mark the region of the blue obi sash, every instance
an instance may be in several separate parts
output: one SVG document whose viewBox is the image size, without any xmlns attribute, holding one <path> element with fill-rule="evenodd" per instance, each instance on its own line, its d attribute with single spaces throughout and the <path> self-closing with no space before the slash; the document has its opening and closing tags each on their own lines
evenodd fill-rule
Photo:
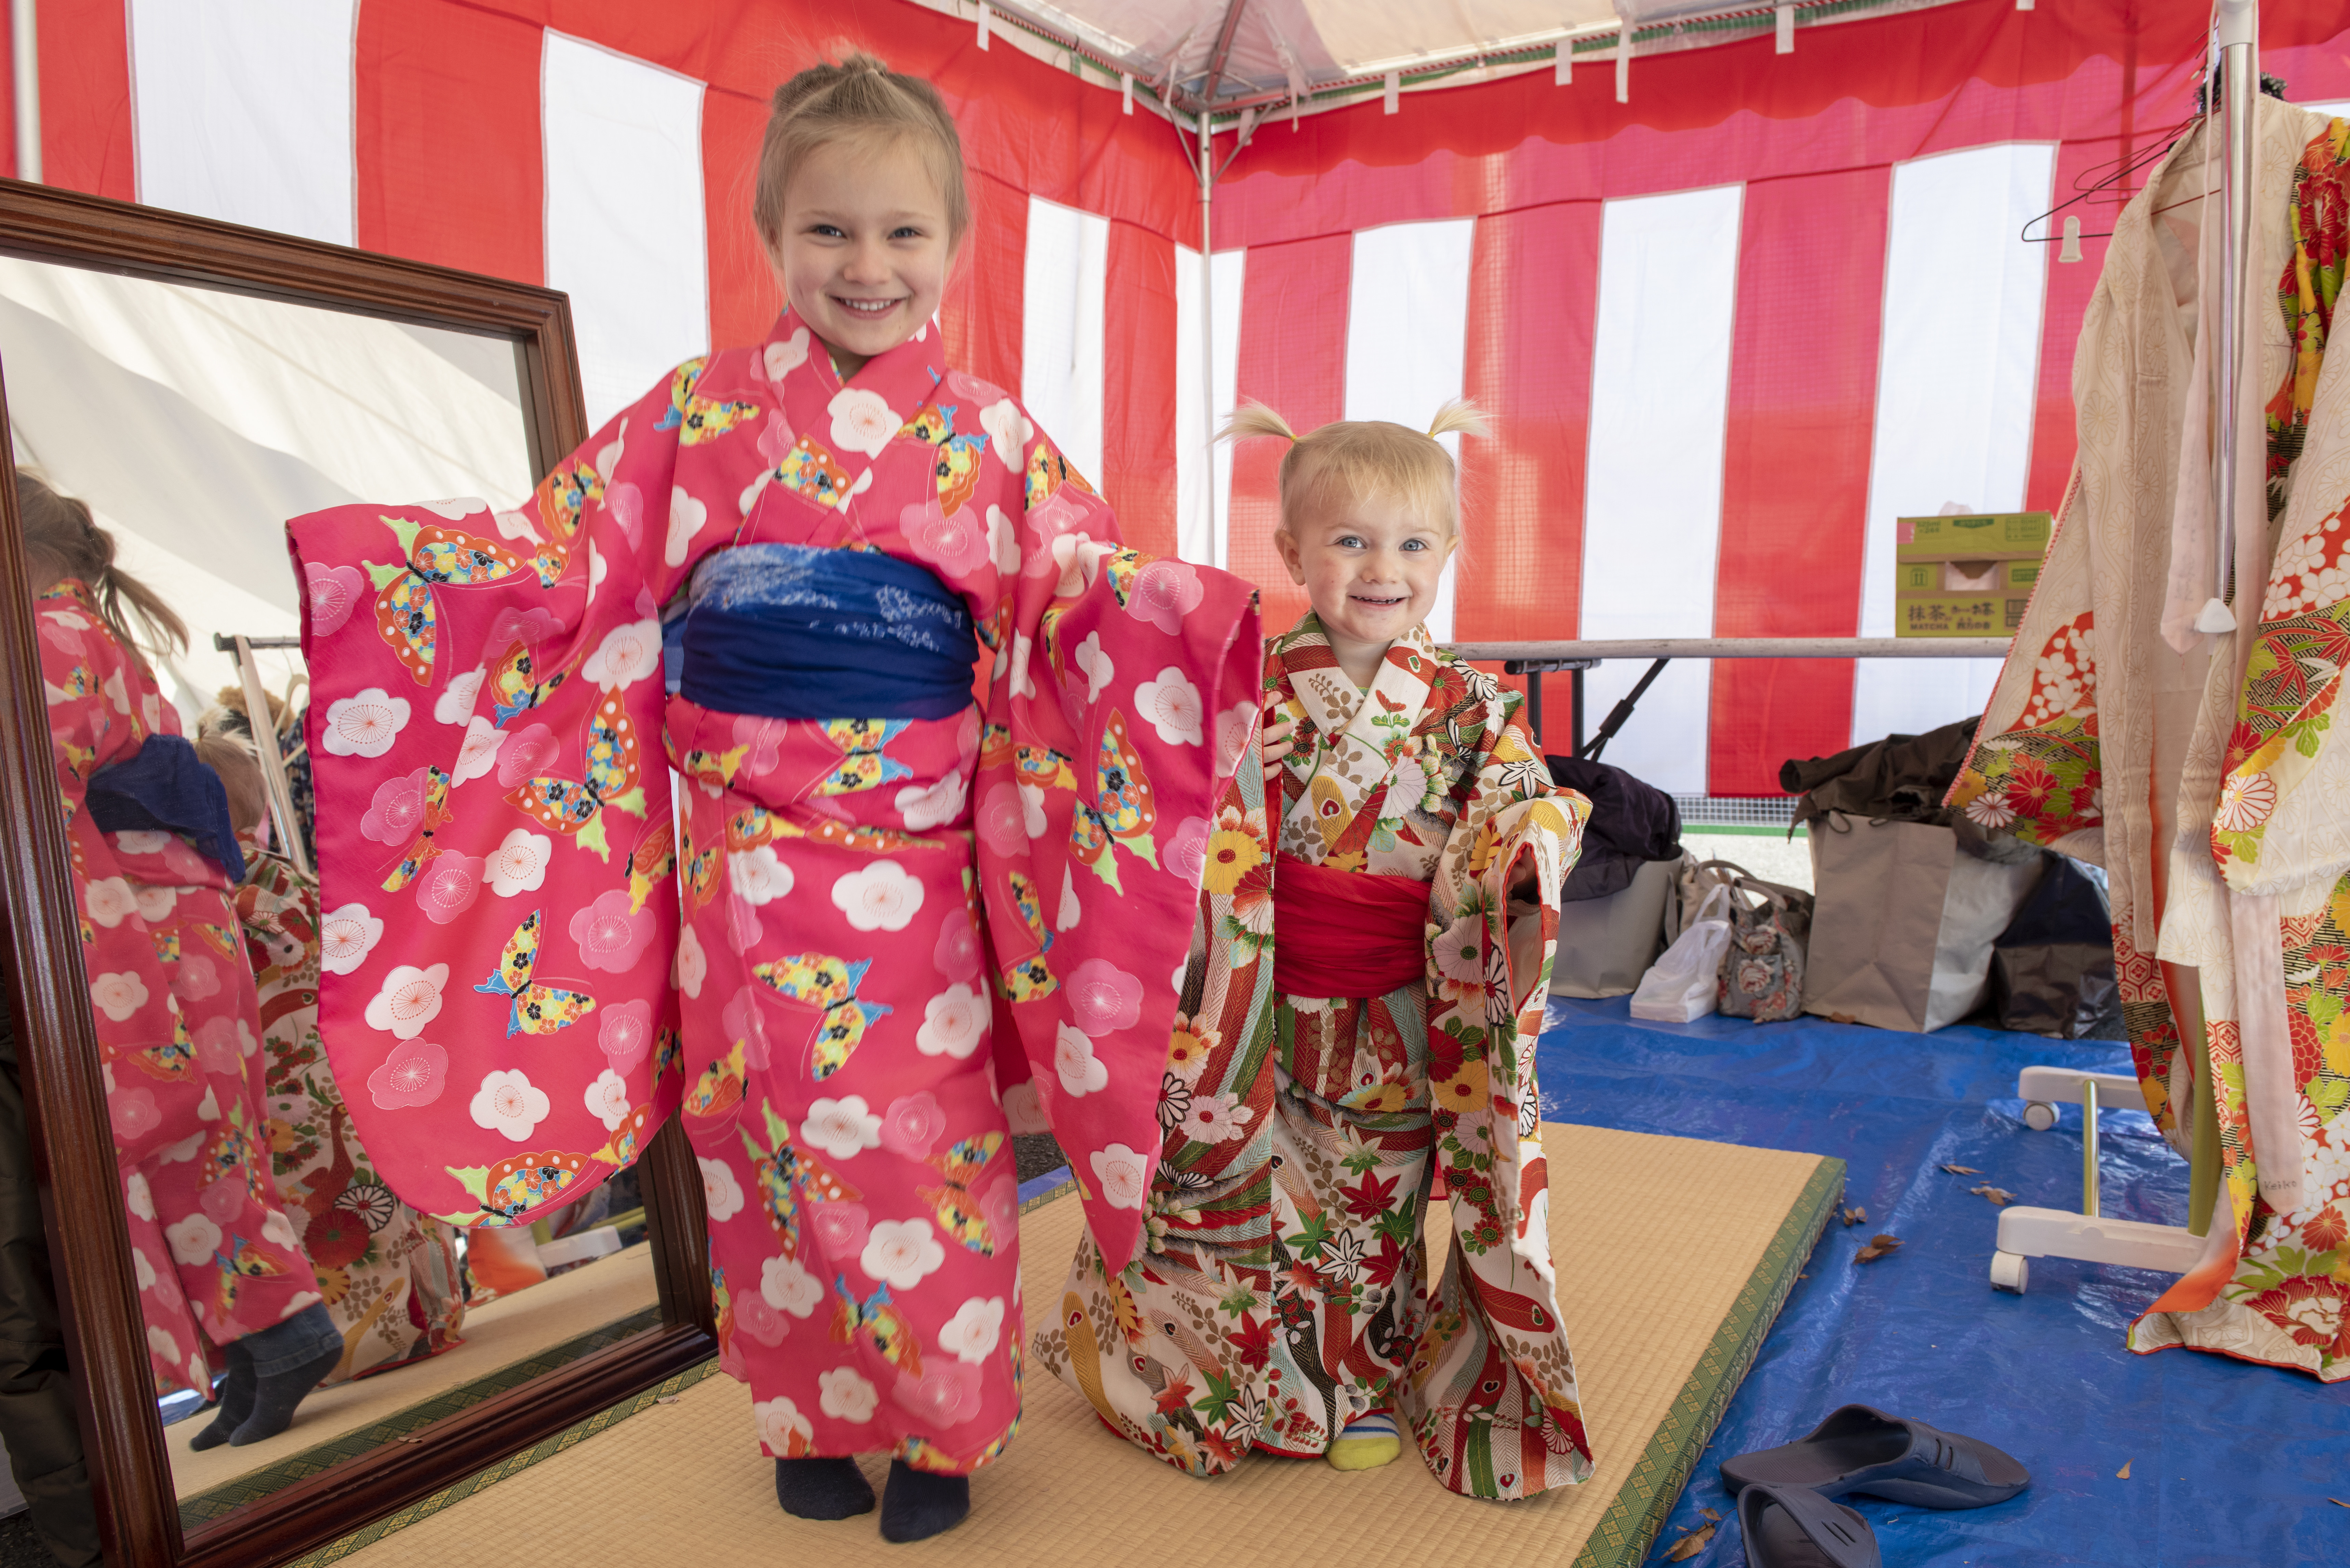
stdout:
<svg viewBox="0 0 2350 1568">
<path fill-rule="evenodd" d="M 943 719 L 970 706 L 978 645 L 973 623 L 961 598 L 928 568 L 877 552 L 762 543 L 721 550 L 704 561 L 692 576 L 687 614 L 664 635 L 679 655 L 678 691 L 689 701 L 713 711 L 781 719 Z"/>
<path fill-rule="evenodd" d="M 87 783 L 86 807 L 93 825 L 103 832 L 164 831 L 185 836 L 198 851 L 220 867 L 233 883 L 242 880 L 245 870 L 223 781 L 198 755 L 192 743 L 183 736 L 159 732 L 148 734 L 136 753 L 95 773 Z"/>
</svg>

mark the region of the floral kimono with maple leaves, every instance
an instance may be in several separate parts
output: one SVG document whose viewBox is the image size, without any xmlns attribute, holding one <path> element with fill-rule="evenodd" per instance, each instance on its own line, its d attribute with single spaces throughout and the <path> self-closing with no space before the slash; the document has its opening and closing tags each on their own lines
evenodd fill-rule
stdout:
<svg viewBox="0 0 2350 1568">
<path fill-rule="evenodd" d="M 326 1059 L 317 1023 L 320 951 L 316 885 L 283 858 L 247 844 L 247 876 L 234 895 L 257 988 L 269 1147 L 286 1211 L 316 1270 L 326 1305 L 346 1343 L 343 1359 L 321 1384 L 360 1377 L 454 1347 L 465 1309 L 452 1227 L 417 1214 L 376 1177 Z"/>
<path fill-rule="evenodd" d="M 289 525 L 310 590 L 305 627 L 323 898 L 320 1033 L 380 1178 L 418 1209 L 462 1225 L 526 1223 L 631 1162 L 679 1104 L 703 1175 L 723 1366 L 751 1385 L 763 1448 L 776 1458 L 888 1451 L 921 1469 L 964 1473 L 1000 1453 L 1019 1412 L 1016 1182 L 1007 1133 L 1051 1127 L 1078 1169 L 1092 1234 L 1121 1260 L 1139 1244 L 1174 993 L 1197 893 L 1162 845 L 1168 828 L 1205 815 L 1253 723 L 1258 637 L 1253 589 L 1233 576 L 1119 548 L 1112 513 L 1003 390 L 943 364 L 935 331 L 874 358 L 845 385 L 808 328 L 787 311 L 764 345 L 687 362 L 555 469 L 526 509 L 340 507 Z"/>
<path fill-rule="evenodd" d="M 44 686 L 72 858 L 83 950 L 151 1359 L 159 1391 L 211 1388 L 208 1345 L 223 1345 L 290 1317 L 320 1300 L 317 1282 L 272 1181 L 258 1089 L 259 1015 L 225 869 L 174 832 L 100 830 L 87 807 L 92 780 L 110 765 L 130 761 L 152 737 L 179 737 L 179 720 L 144 664 L 118 640 L 85 585 L 68 578 L 39 597 L 36 616 Z"/>
<path fill-rule="evenodd" d="M 2350 1379 L 2350 750 L 2334 732 L 2344 669 L 2350 666 L 2350 371 L 2320 375 L 2350 247 L 2350 125 L 2262 99 L 2258 130 L 2263 184 L 2254 210 L 2259 275 L 2279 279 L 2276 308 L 2259 311 L 2259 374 L 2235 420 L 2245 449 L 2265 444 L 2265 464 L 2247 466 L 2235 498 L 2233 632 L 2206 636 L 2189 623 L 2214 578 L 2215 510 L 2204 442 L 2179 433 L 2205 429 L 2217 265 L 2189 218 L 2155 219 L 2202 187 L 2205 128 L 2183 141 L 2123 215 L 2084 330 L 2074 379 L 2082 429 L 2080 462 L 2048 562 L 1951 803 L 1981 821 L 2108 867 L 2126 1016 L 2148 1109 L 2182 1150 L 2189 1141 L 2181 1106 L 2204 1099 L 2217 1121 L 2228 1203 L 2198 1264 L 2132 1325 L 2129 1344 L 2140 1353 L 2180 1345 Z M 2202 244 L 2199 342 L 2184 341 L 2175 279 L 2194 275 Z M 2182 1031 L 2200 1031 L 2204 1052 L 2181 1049 Z"/>
<path fill-rule="evenodd" d="M 1462 1495 L 1517 1499 L 1584 1480 L 1592 1463 L 1549 1253 L 1534 1049 L 1547 993 L 1560 882 L 1577 857 L 1588 802 L 1555 787 L 1514 714 L 1519 697 L 1433 648 L 1422 628 L 1394 645 L 1367 694 L 1340 673 L 1317 619 L 1310 615 L 1269 650 L 1264 679 L 1269 715 L 1298 722 L 1275 822 L 1267 823 L 1259 769 L 1243 769 L 1212 820 L 1184 825 L 1177 851 L 1202 861 L 1203 899 L 1159 1112 L 1167 1135 L 1151 1197 L 1149 1251 L 1119 1272 L 1082 1241 L 1055 1326 L 1038 1337 L 1038 1353 L 1129 1440 L 1196 1476 L 1223 1472 L 1250 1449 L 1299 1456 L 1322 1453 L 1351 1417 L 1394 1409 L 1441 1483 Z M 1308 921 L 1347 919 L 1305 891 L 1328 874 L 1401 894 L 1419 971 L 1380 995 L 1305 995 L 1319 974 L 1289 970 L 1275 941 L 1303 948 Z M 1422 1222 L 1433 1172 L 1451 1197 L 1451 1242 L 1442 1281 L 1429 1293 Z M 1529 868 L 1535 897 L 1513 906 L 1506 891 Z"/>
</svg>

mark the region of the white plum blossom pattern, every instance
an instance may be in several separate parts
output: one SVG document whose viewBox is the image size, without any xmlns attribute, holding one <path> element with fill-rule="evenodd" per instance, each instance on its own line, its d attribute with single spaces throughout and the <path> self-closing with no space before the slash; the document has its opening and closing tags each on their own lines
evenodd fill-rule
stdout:
<svg viewBox="0 0 2350 1568">
<path fill-rule="evenodd" d="M 485 868 L 493 892 L 506 898 L 541 888 L 553 855 L 551 836 L 532 832 L 528 827 L 515 827 L 487 857 Z"/>
<path fill-rule="evenodd" d="M 118 927 L 122 919 L 134 913 L 143 914 L 139 896 L 134 894 L 126 879 L 115 876 L 87 883 L 84 902 L 85 912 L 99 925 L 109 929 Z"/>
<path fill-rule="evenodd" d="M 868 457 L 878 457 L 903 427 L 905 421 L 890 409 L 886 400 L 878 392 L 863 388 L 845 388 L 835 395 L 827 408 L 831 418 L 830 441 L 835 449 L 860 453 Z"/>
<path fill-rule="evenodd" d="M 722 1161 L 697 1157 L 705 1189 L 705 1208 L 711 1222 L 723 1222 L 733 1218 L 743 1207 L 743 1195 L 740 1185 L 726 1164 Z"/>
<path fill-rule="evenodd" d="M 901 1291 L 914 1289 L 922 1279 L 944 1266 L 945 1253 L 929 1220 L 914 1219 L 902 1221 L 884 1220 L 874 1223 L 859 1259 L 859 1266 L 868 1276 Z"/>
<path fill-rule="evenodd" d="M 449 978 L 449 966 L 443 962 L 422 969 L 403 965 L 391 969 L 375 997 L 369 1002 L 363 1016 L 370 1027 L 392 1033 L 399 1039 L 413 1039 L 440 1014 Z"/>
<path fill-rule="evenodd" d="M 1076 648 L 1072 660 L 1087 680 L 1087 700 L 1089 703 L 1097 701 L 1115 676 L 1115 667 L 1107 653 L 1101 648 L 1098 631 L 1088 633 Z"/>
<path fill-rule="evenodd" d="M 94 1005 L 115 1023 L 126 1022 L 151 1001 L 151 994 L 143 980 L 136 971 L 125 971 L 100 974 L 89 982 L 89 992 Z"/>
<path fill-rule="evenodd" d="M 984 407 L 980 412 L 979 419 L 997 455 L 1007 467 L 1017 472 L 1024 471 L 1027 444 L 1035 434 L 1035 426 L 1021 411 L 1016 404 L 1008 397 Z"/>
<path fill-rule="evenodd" d="M 498 729 L 489 719 L 477 715 L 471 720 L 459 757 L 452 773 L 452 787 L 490 773 L 496 765 L 500 751 L 509 733 Z"/>
<path fill-rule="evenodd" d="M 411 704 L 404 699 L 393 698 L 382 688 L 371 687 L 329 704 L 321 733 L 323 748 L 332 755 L 379 759 L 387 753 L 410 721 Z"/>
<path fill-rule="evenodd" d="M 826 1370 L 818 1374 L 820 1407 L 827 1416 L 854 1423 L 863 1423 L 870 1420 L 878 1407 L 878 1391 L 873 1384 L 853 1367 L 838 1367 Z"/>
<path fill-rule="evenodd" d="M 199 1265 L 212 1262 L 223 1243 L 223 1231 L 210 1216 L 198 1210 L 164 1228 L 164 1234 L 177 1262 L 184 1265 Z"/>
<path fill-rule="evenodd" d="M 672 567 L 681 566 L 687 558 L 692 540 L 706 524 L 708 513 L 706 504 L 693 497 L 683 486 L 673 486 L 669 516 L 669 525 L 664 552 L 665 564 Z"/>
<path fill-rule="evenodd" d="M 585 1109 L 601 1122 L 608 1130 L 617 1130 L 629 1116 L 631 1108 L 626 1081 L 617 1073 L 608 1067 L 588 1085 L 584 1096 Z"/>
<path fill-rule="evenodd" d="M 707 973 L 707 958 L 692 925 L 682 927 L 678 940 L 674 967 L 675 983 L 691 998 L 698 999 Z"/>
<path fill-rule="evenodd" d="M 826 1295 L 825 1286 L 811 1271 L 795 1258 L 775 1256 L 763 1262 L 759 1293 L 772 1307 L 802 1319 L 808 1318 Z"/>
<path fill-rule="evenodd" d="M 325 971 L 346 976 L 359 969 L 380 940 L 385 927 L 382 919 L 373 916 L 365 904 L 356 902 L 344 905 L 322 917 L 319 929 L 320 963 Z"/>
<path fill-rule="evenodd" d="M 1203 745 L 1203 705 L 1199 690 L 1180 667 L 1170 666 L 1161 670 L 1156 679 L 1139 683 L 1134 696 L 1139 717 L 1152 725 L 1163 744 Z"/>
<path fill-rule="evenodd" d="M 927 1002 L 924 1021 L 917 1031 L 917 1047 L 924 1055 L 946 1055 L 956 1060 L 968 1059 L 982 1043 L 990 1021 L 990 1003 L 971 986 L 956 982 Z"/>
<path fill-rule="evenodd" d="M 1062 1023 L 1056 1026 L 1055 1068 L 1063 1092 L 1075 1098 L 1107 1087 L 1107 1067 L 1095 1056 L 1092 1038 L 1082 1031 Z"/>
<path fill-rule="evenodd" d="M 1088 1160 L 1105 1200 L 1114 1208 L 1141 1209 L 1156 1159 L 1122 1144 L 1114 1143 L 1104 1149 L 1092 1152 Z"/>
<path fill-rule="evenodd" d="M 552 1105 L 546 1092 L 532 1085 L 525 1072 L 518 1070 L 494 1070 L 485 1075 L 468 1108 L 475 1125 L 494 1131 L 518 1144 L 528 1139 L 549 1113 Z"/>
<path fill-rule="evenodd" d="M 658 619 L 647 618 L 611 628 L 581 667 L 581 678 L 607 691 L 623 689 L 660 672 L 662 659 L 661 628 Z"/>
<path fill-rule="evenodd" d="M 941 1349 L 971 1365 L 983 1365 L 998 1345 L 1007 1303 L 1003 1297 L 968 1298 L 942 1327 L 938 1337 Z"/>
<path fill-rule="evenodd" d="M 735 895 L 754 907 L 762 907 L 790 893 L 795 881 L 790 867 L 779 858 L 773 844 L 762 844 L 750 850 L 729 856 L 729 871 Z"/>
<path fill-rule="evenodd" d="M 435 701 L 434 717 L 438 722 L 454 726 L 466 726 L 472 718 L 487 675 L 486 665 L 478 667 L 452 677 Z"/>
<path fill-rule="evenodd" d="M 831 888 L 831 901 L 843 912 L 851 927 L 861 931 L 904 929 L 922 906 L 924 891 L 921 882 L 893 860 L 882 859 L 863 869 L 842 876 Z"/>
<path fill-rule="evenodd" d="M 929 785 L 907 785 L 895 795 L 894 804 L 910 832 L 926 832 L 951 823 L 962 815 L 968 796 L 968 785 L 960 770 L 947 774 Z"/>
<path fill-rule="evenodd" d="M 806 1457 L 811 1450 L 813 1443 L 813 1425 L 798 1409 L 795 1402 L 787 1397 L 780 1396 L 754 1404 L 754 1416 L 763 1447 L 770 1456 L 780 1459 Z"/>
<path fill-rule="evenodd" d="M 824 1096 L 814 1099 L 799 1128 L 800 1138 L 835 1160 L 846 1160 L 863 1151 L 879 1147 L 882 1116 L 871 1111 L 863 1096 L 850 1095 L 837 1100 Z"/>
</svg>

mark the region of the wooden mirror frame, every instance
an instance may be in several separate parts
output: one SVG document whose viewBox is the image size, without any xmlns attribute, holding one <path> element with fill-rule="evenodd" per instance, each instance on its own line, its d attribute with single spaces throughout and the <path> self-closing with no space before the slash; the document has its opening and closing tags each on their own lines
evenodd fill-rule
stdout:
<svg viewBox="0 0 2350 1568">
<path fill-rule="evenodd" d="M 700 1171 L 678 1124 L 666 1126 L 639 1163 L 662 1324 L 432 1424 L 427 1440 L 390 1443 L 281 1489 L 185 1538 L 151 1371 L 81 951 L 76 902 L 41 683 L 36 625 L 13 484 L 0 486 L 0 659 L 19 674 L 0 695 L 0 810 L 12 828 L 0 849 L 0 916 L 17 986 L 12 1002 L 30 1144 L 101 1532 L 115 1568 L 264 1568 L 317 1547 L 488 1466 L 716 1354 Z M 0 254 L 126 275 L 205 286 L 356 314 L 513 338 L 534 475 L 543 473 L 588 436 L 567 296 L 559 292 L 14 181 L 0 180 Z M 0 363 L 0 440 L 6 440 L 5 365 Z"/>
</svg>

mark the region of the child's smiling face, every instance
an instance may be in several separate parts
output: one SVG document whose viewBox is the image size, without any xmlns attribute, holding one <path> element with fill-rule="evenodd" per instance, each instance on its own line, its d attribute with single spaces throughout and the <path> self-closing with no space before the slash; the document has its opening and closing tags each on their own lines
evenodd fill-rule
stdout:
<svg viewBox="0 0 2350 1568">
<path fill-rule="evenodd" d="M 833 349 L 844 379 L 868 359 L 909 340 L 932 317 L 954 261 L 945 198 L 915 144 L 903 136 L 874 142 L 843 138 L 813 150 L 791 176 L 779 233 L 769 249 L 770 265 L 794 311 Z"/>
<path fill-rule="evenodd" d="M 1275 534 L 1275 544 L 1294 582 L 1304 587 L 1347 673 L 1365 684 L 1347 654 L 1359 649 L 1373 669 L 1387 646 L 1425 619 L 1434 606 L 1443 566 L 1458 542 L 1440 523 L 1388 496 L 1336 499 Z"/>
</svg>

